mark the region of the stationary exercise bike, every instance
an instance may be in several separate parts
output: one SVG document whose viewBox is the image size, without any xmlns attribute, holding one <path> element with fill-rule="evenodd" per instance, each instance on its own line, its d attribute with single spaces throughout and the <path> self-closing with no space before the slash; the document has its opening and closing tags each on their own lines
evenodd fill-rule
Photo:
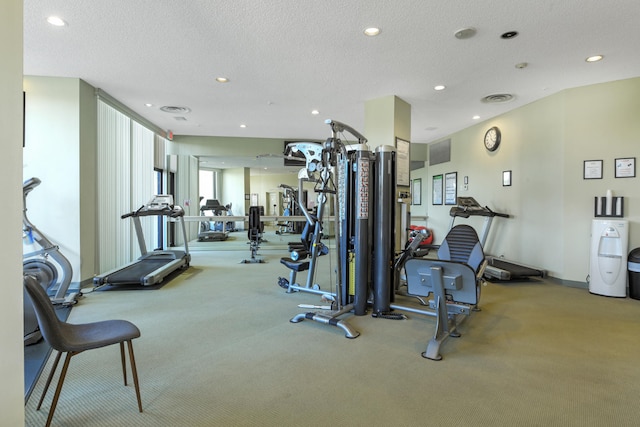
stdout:
<svg viewBox="0 0 640 427">
<path fill-rule="evenodd" d="M 23 254 L 23 274 L 34 277 L 49 294 L 53 304 L 69 306 L 76 303 L 76 294 L 66 295 L 72 278 L 72 267 L 69 261 L 60 251 L 58 246 L 54 244 L 30 222 L 27 216 L 26 198 L 29 193 L 42 182 L 36 177 L 26 180 L 23 184 L 23 239 L 26 244 L 39 246 L 39 249 Z M 35 313 L 29 299 L 25 292 L 24 301 L 24 344 L 28 345 L 39 341 L 41 337 Z"/>
</svg>

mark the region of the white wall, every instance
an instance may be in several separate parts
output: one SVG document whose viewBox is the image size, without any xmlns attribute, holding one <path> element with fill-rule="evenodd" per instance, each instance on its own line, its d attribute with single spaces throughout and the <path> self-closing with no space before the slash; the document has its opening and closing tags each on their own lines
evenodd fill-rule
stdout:
<svg viewBox="0 0 640 427">
<path fill-rule="evenodd" d="M 268 153 L 281 154 L 283 149 L 283 139 L 251 138 L 219 137 L 215 136 L 190 136 L 176 135 L 168 148 L 167 154 L 179 154 L 199 156 L 255 156 L 259 153 Z"/>
<path fill-rule="evenodd" d="M 3 129 L 2 150 L 5 161 L 3 165 L 3 182 L 0 188 L 0 197 L 5 207 L 0 225 L 0 238 L 3 248 L 0 266 L 3 282 L 3 307 L 0 311 L 0 340 L 2 347 L 0 354 L 0 412 L 3 426 L 24 426 L 23 310 L 21 221 L 22 211 L 22 77 L 23 29 L 22 0 L 5 0 L 0 3 L 0 55 L 2 62 L 0 69 L 0 97 L 3 101 L 2 114 L 0 114 L 0 128 Z"/>
<path fill-rule="evenodd" d="M 221 196 L 219 201 L 223 204 L 232 204 L 232 213 L 237 216 L 244 215 L 248 215 L 250 202 L 249 200 L 245 200 L 245 194 L 249 194 L 250 183 L 249 182 L 249 168 L 233 168 L 224 170 L 219 174 L 220 182 Z M 237 221 L 234 226 L 239 229 L 245 229 L 245 222 L 239 222 Z"/>
<path fill-rule="evenodd" d="M 96 254 L 96 140 L 97 110 L 94 89 L 81 79 L 25 76 L 24 89 L 26 94 L 25 109 L 25 138 L 23 178 L 38 177 L 42 182 L 27 198 L 28 215 L 31 221 L 56 244 L 72 264 L 74 272 L 72 280 L 76 282 L 90 278 L 96 273 L 95 265 L 97 261 Z"/>
<path fill-rule="evenodd" d="M 60 246 L 60 250 L 70 261 L 74 268 L 73 280 L 77 282 L 79 275 L 77 268 L 80 264 L 79 240 L 80 232 L 79 206 L 80 202 L 78 193 L 79 181 L 79 80 L 70 78 L 25 77 L 24 84 L 26 95 L 25 123 L 26 127 L 26 145 L 24 151 L 24 178 L 37 177 L 43 182 L 27 196 L 28 215 L 32 222 L 55 243 Z"/>
</svg>

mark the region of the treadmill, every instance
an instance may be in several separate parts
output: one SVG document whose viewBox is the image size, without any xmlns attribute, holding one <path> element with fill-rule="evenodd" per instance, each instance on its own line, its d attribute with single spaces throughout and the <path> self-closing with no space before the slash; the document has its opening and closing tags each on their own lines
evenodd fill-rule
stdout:
<svg viewBox="0 0 640 427">
<path fill-rule="evenodd" d="M 123 266 L 94 277 L 93 284 L 98 287 L 106 285 L 136 285 L 149 286 L 161 283 L 168 275 L 177 270 L 188 268 L 191 258 L 188 248 L 186 229 L 184 221 L 184 210 L 179 206 L 173 204 L 173 195 L 156 195 L 146 204 L 135 211 L 122 215 L 121 219 L 132 218 L 140 250 L 142 255 L 138 259 Z M 179 220 L 182 230 L 185 250 L 157 250 L 148 253 L 140 220 L 144 216 L 163 216 Z"/>
<path fill-rule="evenodd" d="M 538 277 L 543 278 L 547 275 L 545 270 L 500 257 L 486 255 L 487 265 L 484 271 L 484 277 L 490 280 L 506 281 L 519 280 L 525 280 L 532 277 Z M 494 217 L 510 218 L 508 214 L 493 211 L 486 206 L 482 206 L 472 197 L 457 197 L 458 205 L 451 208 L 450 212 L 451 220 L 450 228 L 452 228 L 457 217 L 468 218 L 471 216 L 482 216 L 485 218 L 480 237 L 480 243 L 484 247 Z"/>
<path fill-rule="evenodd" d="M 215 222 L 207 220 L 203 220 L 200 224 L 200 231 L 198 234 L 198 241 L 223 241 L 227 239 L 229 234 L 229 230 L 225 228 L 224 223 L 221 221 Z M 213 216 L 221 216 L 227 212 L 227 208 L 219 203 L 219 201 L 214 199 L 207 199 L 204 205 L 200 206 L 200 212 L 201 216 L 206 216 L 205 212 L 210 211 Z M 220 226 L 221 230 L 217 230 L 218 226 Z"/>
</svg>

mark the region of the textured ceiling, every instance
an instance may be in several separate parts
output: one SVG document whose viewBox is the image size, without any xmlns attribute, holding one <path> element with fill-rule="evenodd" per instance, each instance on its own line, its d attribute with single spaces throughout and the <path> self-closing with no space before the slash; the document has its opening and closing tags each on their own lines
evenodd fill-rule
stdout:
<svg viewBox="0 0 640 427">
<path fill-rule="evenodd" d="M 24 74 L 80 78 L 101 89 L 158 126 L 177 135 L 201 135 L 323 139 L 330 135 L 324 120 L 329 118 L 343 122 L 364 133 L 364 102 L 394 94 L 412 105 L 411 142 L 427 143 L 477 123 L 471 116 L 478 115 L 482 121 L 567 88 L 640 76 L 639 34 L 640 0 L 468 0 L 319 0 L 227 0 L 121 0 L 99 1 L 73 0 L 29 0 L 24 3 Z M 504 104 L 482 104 L 481 97 L 498 93 L 512 93 L 516 99 Z M 177 116 L 160 111 L 161 105 L 190 107 L 191 112 Z M 476 27 L 477 35 L 464 41 L 453 37 L 456 31 L 465 27 Z M 57 29 L 45 22 L 48 15 L 59 15 L 69 24 Z M 363 36 L 364 27 L 379 26 L 383 32 L 374 38 Z M 585 62 L 586 56 L 602 54 L 605 60 L 591 64 Z M 499 36 L 514 29 L 520 34 L 507 41 Z M 229 77 L 229 84 L 216 83 L 217 76 Z M 432 88 L 439 83 L 448 87 L 439 93 Z M 514 65 L 526 61 L 530 66 L 520 70 Z M 321 112 L 316 117 L 310 113 L 314 108 Z"/>
</svg>

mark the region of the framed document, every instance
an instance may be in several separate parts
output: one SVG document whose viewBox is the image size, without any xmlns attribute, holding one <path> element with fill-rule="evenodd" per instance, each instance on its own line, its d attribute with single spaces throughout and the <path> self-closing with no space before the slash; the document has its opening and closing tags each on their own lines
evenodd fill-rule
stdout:
<svg viewBox="0 0 640 427">
<path fill-rule="evenodd" d="M 457 205 L 457 172 L 451 172 L 445 174 L 444 182 L 445 188 L 445 205 Z"/>
<path fill-rule="evenodd" d="M 421 205 L 421 179 L 414 179 L 412 182 L 412 204 L 415 205 Z"/>
<path fill-rule="evenodd" d="M 506 170 L 508 171 L 503 171 L 502 178 L 502 185 L 505 186 L 511 186 L 512 178 L 512 171 L 510 170 Z"/>
<path fill-rule="evenodd" d="M 432 205 L 443 205 L 443 174 L 436 175 L 432 177 Z"/>
<path fill-rule="evenodd" d="M 602 171 L 603 165 L 603 160 L 585 160 L 583 168 L 583 179 L 603 179 Z"/>
<path fill-rule="evenodd" d="M 636 176 L 635 169 L 635 157 L 629 158 L 615 158 L 615 178 L 627 178 Z"/>
<path fill-rule="evenodd" d="M 403 140 L 399 138 L 396 138 L 396 184 L 399 186 L 410 186 L 410 142 Z"/>
</svg>

